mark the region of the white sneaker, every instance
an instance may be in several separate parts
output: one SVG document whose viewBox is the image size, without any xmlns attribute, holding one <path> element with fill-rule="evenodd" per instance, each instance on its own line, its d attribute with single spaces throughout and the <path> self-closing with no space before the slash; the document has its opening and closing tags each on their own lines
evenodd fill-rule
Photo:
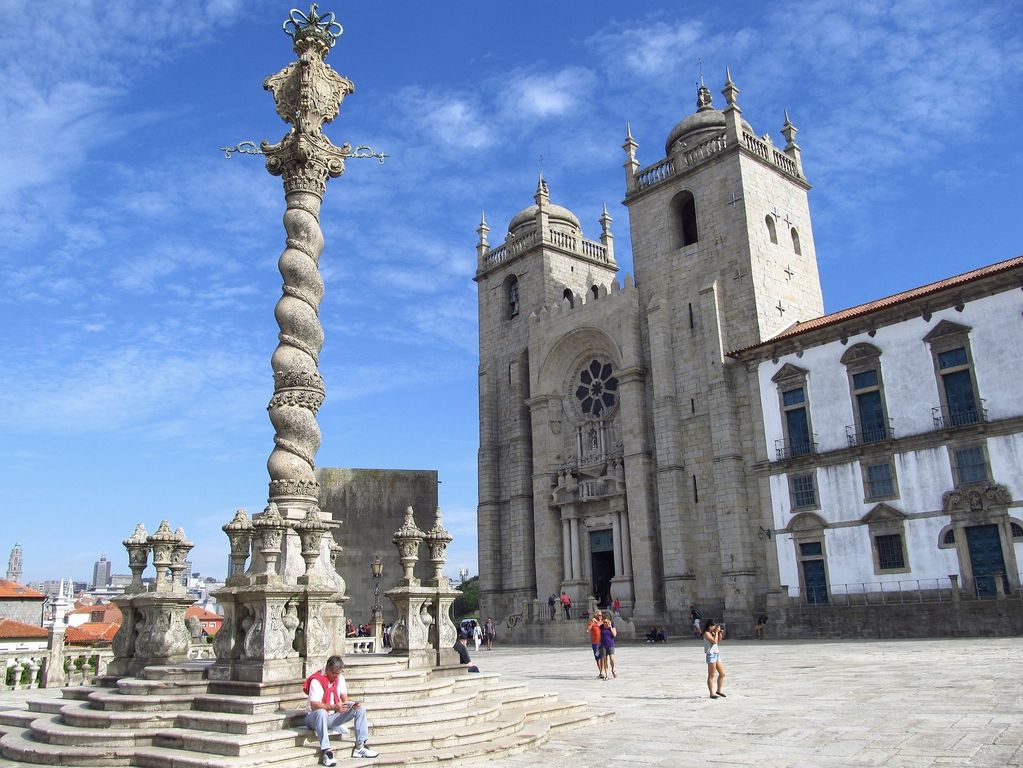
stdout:
<svg viewBox="0 0 1023 768">
<path fill-rule="evenodd" d="M 325 750 L 321 752 L 320 759 L 320 764 L 324 766 L 336 766 L 337 762 L 333 755 L 332 750 Z"/>
<path fill-rule="evenodd" d="M 354 748 L 352 752 L 352 758 L 374 758 L 378 757 L 379 753 L 370 749 L 366 746 Z"/>
<path fill-rule="evenodd" d="M 351 731 L 346 725 L 340 725 L 335 727 L 328 729 L 328 735 L 332 735 L 346 737 L 350 735 Z"/>
</svg>

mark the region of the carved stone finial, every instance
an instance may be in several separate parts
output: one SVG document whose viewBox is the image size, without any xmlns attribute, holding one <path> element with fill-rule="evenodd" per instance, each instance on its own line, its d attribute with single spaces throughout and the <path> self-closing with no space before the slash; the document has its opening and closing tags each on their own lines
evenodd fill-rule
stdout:
<svg viewBox="0 0 1023 768">
<path fill-rule="evenodd" d="M 175 546 L 179 543 L 179 539 L 171 529 L 167 520 L 163 520 L 156 531 L 146 539 L 153 552 L 153 565 L 156 571 L 156 591 L 165 592 L 173 589 L 173 582 L 168 579 L 170 566 L 173 560 L 173 553 Z"/>
<path fill-rule="evenodd" d="M 264 559 L 265 569 L 264 573 L 258 576 L 260 582 L 267 581 L 276 581 L 280 579 L 277 569 L 277 563 L 282 549 L 284 532 L 287 528 L 287 524 L 281 515 L 276 504 L 270 501 L 263 513 L 253 524 L 254 529 L 258 532 L 260 540 L 260 546 L 259 550 Z"/>
<path fill-rule="evenodd" d="M 697 97 L 697 110 L 701 111 L 713 108 L 713 101 L 711 91 L 705 85 L 701 84 L 698 88 Z"/>
<path fill-rule="evenodd" d="M 403 583 L 407 585 L 419 584 L 413 573 L 414 566 L 419 558 L 418 553 L 420 544 L 426 535 L 416 524 L 414 518 L 414 511 L 412 506 L 408 506 L 402 527 L 394 533 L 392 539 L 398 550 L 404 572 Z"/>
<path fill-rule="evenodd" d="M 722 91 L 726 101 L 729 106 L 737 106 L 737 97 L 740 91 L 732 80 L 729 67 L 726 67 L 726 81 Z"/>
<path fill-rule="evenodd" d="M 298 533 L 301 544 L 301 555 L 305 563 L 305 575 L 309 575 L 319 557 L 320 543 L 325 533 L 329 528 L 320 518 L 320 509 L 316 505 L 309 508 L 304 519 L 294 524 L 294 530 Z"/>
<path fill-rule="evenodd" d="M 253 533 L 253 526 L 247 514 L 245 509 L 238 509 L 230 522 L 224 525 L 222 529 L 229 539 L 230 555 L 230 571 L 228 575 L 229 580 L 244 575 L 246 561 L 250 554 L 250 550 Z"/>
<path fill-rule="evenodd" d="M 446 581 L 443 572 L 443 568 L 446 561 L 446 548 L 453 539 L 449 532 L 443 527 L 442 520 L 441 507 L 436 507 L 434 527 L 424 536 L 430 553 L 431 563 L 434 569 L 433 582 L 436 586 L 444 586 Z"/>
<path fill-rule="evenodd" d="M 128 552 L 129 562 L 129 567 L 132 573 L 131 583 L 125 592 L 133 594 L 144 591 L 145 588 L 142 581 L 142 575 L 148 564 L 148 558 L 151 547 L 144 524 L 138 523 L 131 536 L 122 542 Z"/>
</svg>

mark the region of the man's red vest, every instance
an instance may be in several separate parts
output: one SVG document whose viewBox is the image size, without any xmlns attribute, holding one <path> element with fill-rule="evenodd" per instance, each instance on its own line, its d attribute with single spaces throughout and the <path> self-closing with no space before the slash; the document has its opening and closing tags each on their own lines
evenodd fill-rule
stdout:
<svg viewBox="0 0 1023 768">
<path fill-rule="evenodd" d="M 303 686 L 304 693 L 309 694 L 311 681 L 315 679 L 320 683 L 324 691 L 322 703 L 326 705 L 331 706 L 341 703 L 338 689 L 339 677 L 332 684 L 321 671 L 317 671 L 308 677 Z"/>
</svg>

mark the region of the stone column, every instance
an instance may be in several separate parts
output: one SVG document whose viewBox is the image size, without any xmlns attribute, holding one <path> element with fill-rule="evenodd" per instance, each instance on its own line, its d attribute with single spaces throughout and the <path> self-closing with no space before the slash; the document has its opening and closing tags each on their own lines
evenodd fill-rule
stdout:
<svg viewBox="0 0 1023 768">
<path fill-rule="evenodd" d="M 458 663 L 458 653 L 453 649 L 457 636 L 457 630 L 450 616 L 452 604 L 462 592 L 453 588 L 443 571 L 446 560 L 446 548 L 454 538 L 442 526 L 441 508 L 436 509 L 434 526 L 426 535 L 425 540 L 429 549 L 431 562 L 433 569 L 433 576 L 429 583 L 435 590 L 433 601 L 433 609 L 434 623 L 431 629 L 430 636 L 436 651 L 436 665 L 452 665 Z"/>
<path fill-rule="evenodd" d="M 580 551 L 579 518 L 573 516 L 570 520 L 571 553 L 572 573 L 573 573 L 572 580 L 576 582 L 580 581 L 582 576 L 582 569 Z M 576 597 L 580 599 L 586 595 L 579 594 Z"/>
<path fill-rule="evenodd" d="M 43 687 L 59 687 L 63 685 L 65 679 L 63 665 L 65 630 L 66 628 L 62 620 L 57 620 L 48 632 L 48 652 L 42 682 Z"/>
<path fill-rule="evenodd" d="M 619 511 L 613 511 L 611 516 L 612 518 L 612 527 L 613 549 L 615 576 L 624 576 L 622 551 L 621 530 L 621 517 Z"/>
<path fill-rule="evenodd" d="M 570 520 L 563 517 L 562 522 L 563 563 L 563 581 L 570 581 L 573 577 L 572 569 L 571 550 Z"/>
</svg>

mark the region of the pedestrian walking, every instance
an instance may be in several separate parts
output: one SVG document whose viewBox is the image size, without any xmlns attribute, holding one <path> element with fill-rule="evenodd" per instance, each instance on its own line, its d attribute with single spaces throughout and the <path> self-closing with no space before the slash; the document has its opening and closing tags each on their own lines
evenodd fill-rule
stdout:
<svg viewBox="0 0 1023 768">
<path fill-rule="evenodd" d="M 696 608 L 695 605 L 690 605 L 690 618 L 692 626 L 694 632 L 694 636 L 699 637 L 703 634 L 703 629 L 701 625 L 702 617 L 700 613 Z"/>
<path fill-rule="evenodd" d="M 603 615 L 600 628 L 600 649 L 604 667 L 604 679 L 607 679 L 608 671 L 613 678 L 617 678 L 615 658 L 615 641 L 617 634 L 617 629 L 614 627 L 610 613 Z"/>
</svg>

